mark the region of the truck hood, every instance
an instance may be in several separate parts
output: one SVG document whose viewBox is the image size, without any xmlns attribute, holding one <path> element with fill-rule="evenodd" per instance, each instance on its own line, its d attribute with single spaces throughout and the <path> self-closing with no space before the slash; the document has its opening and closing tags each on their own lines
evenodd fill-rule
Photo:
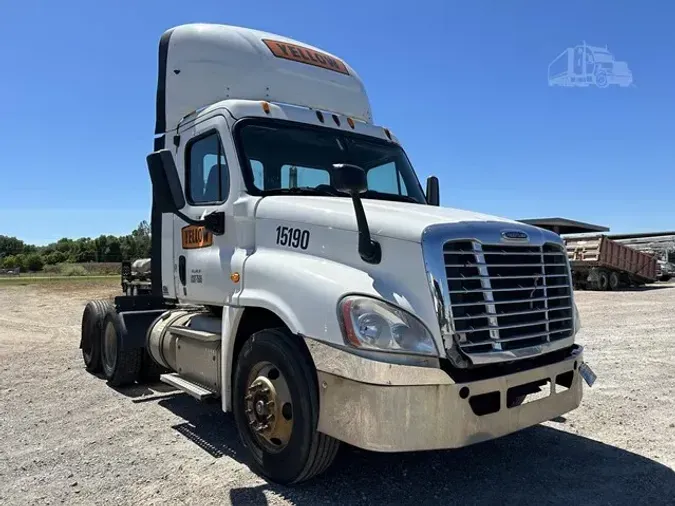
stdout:
<svg viewBox="0 0 675 506">
<path fill-rule="evenodd" d="M 516 224 L 519 228 L 530 229 L 530 226 L 511 220 L 468 211 L 409 203 L 368 199 L 362 199 L 371 234 L 421 243 L 422 232 L 429 226 L 437 224 L 446 224 L 468 222 L 499 222 L 507 224 Z M 336 197 L 282 195 L 265 197 L 259 201 L 256 212 L 256 218 L 295 222 L 352 231 L 358 231 L 352 199 Z"/>
</svg>

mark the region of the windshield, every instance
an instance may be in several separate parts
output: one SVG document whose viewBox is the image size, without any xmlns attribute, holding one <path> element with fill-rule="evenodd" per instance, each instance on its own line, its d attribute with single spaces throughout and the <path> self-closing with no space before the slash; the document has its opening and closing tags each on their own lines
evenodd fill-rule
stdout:
<svg viewBox="0 0 675 506">
<path fill-rule="evenodd" d="M 250 122 L 241 127 L 237 133 L 244 166 L 245 178 L 251 194 L 267 195 L 288 193 L 297 194 L 346 196 L 334 189 L 333 183 L 335 170 L 332 164 L 341 163 L 357 165 L 367 172 L 368 191 L 361 197 L 389 200 L 393 200 L 426 204 L 424 195 L 414 172 L 403 150 L 395 143 L 325 128 L 304 126 L 296 124 L 284 124 L 280 122 Z"/>
</svg>

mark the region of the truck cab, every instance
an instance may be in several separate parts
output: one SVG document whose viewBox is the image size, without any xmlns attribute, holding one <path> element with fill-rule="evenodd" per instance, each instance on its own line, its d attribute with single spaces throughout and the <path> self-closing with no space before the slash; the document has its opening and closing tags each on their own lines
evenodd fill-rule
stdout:
<svg viewBox="0 0 675 506">
<path fill-rule="evenodd" d="M 109 382 L 116 385 L 157 377 L 199 399 L 219 397 L 224 411 L 232 411 L 243 443 L 257 471 L 274 482 L 293 483 L 308 479 L 329 467 L 341 441 L 370 450 L 387 452 L 455 448 L 504 435 L 573 410 L 582 402 L 582 377 L 594 381 L 575 336 L 580 326 L 565 247 L 558 235 L 523 223 L 439 206 L 438 179 L 431 177 L 424 190 L 401 144 L 389 129 L 374 124 L 366 91 L 357 73 L 345 61 L 320 49 L 281 36 L 237 27 L 197 24 L 167 30 L 160 40 L 155 147 L 147 160 L 153 187 L 152 238 L 152 296 L 118 297 L 113 305 L 94 300 L 85 309 L 81 347 L 88 370 L 102 369 Z"/>
</svg>

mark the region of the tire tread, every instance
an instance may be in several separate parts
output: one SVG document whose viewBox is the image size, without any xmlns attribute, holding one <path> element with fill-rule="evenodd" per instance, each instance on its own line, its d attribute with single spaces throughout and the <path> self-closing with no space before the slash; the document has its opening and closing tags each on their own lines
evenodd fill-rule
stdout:
<svg viewBox="0 0 675 506">
<path fill-rule="evenodd" d="M 266 329 L 252 334 L 242 349 L 251 350 L 259 340 L 263 339 L 274 347 L 283 355 L 295 358 L 298 366 L 298 372 L 304 384 L 309 386 L 309 405 L 311 410 L 310 417 L 314 426 L 312 432 L 312 440 L 310 444 L 309 453 L 302 469 L 289 483 L 296 484 L 310 479 L 326 471 L 335 459 L 341 442 L 316 430 L 319 416 L 319 400 L 317 379 L 311 357 L 303 342 L 284 328 L 276 329 Z M 275 334 L 275 339 L 270 341 L 269 334 Z"/>
<path fill-rule="evenodd" d="M 124 386 L 133 383 L 139 379 L 142 365 L 142 357 L 143 349 L 122 350 L 118 341 L 116 366 L 112 374 L 108 374 L 104 366 L 104 373 L 109 385 L 116 387 Z M 103 322 L 103 332 L 109 321 L 115 326 L 117 335 L 119 336 L 119 327 L 118 316 L 114 307 L 110 307 Z M 103 352 L 103 342 L 102 344 L 102 354 Z"/>
<path fill-rule="evenodd" d="M 88 364 L 85 361 L 85 369 L 92 374 L 102 371 L 101 354 L 102 336 L 103 328 L 102 324 L 106 314 L 113 305 L 107 300 L 95 299 L 88 302 L 83 312 L 82 326 L 81 331 L 83 340 L 89 341 L 91 346 L 98 347 L 98 349 L 94 349 L 95 356 L 92 358 L 92 362 Z M 96 339 L 98 344 L 91 344 L 91 339 Z M 88 316 L 87 320 L 84 319 Z"/>
</svg>

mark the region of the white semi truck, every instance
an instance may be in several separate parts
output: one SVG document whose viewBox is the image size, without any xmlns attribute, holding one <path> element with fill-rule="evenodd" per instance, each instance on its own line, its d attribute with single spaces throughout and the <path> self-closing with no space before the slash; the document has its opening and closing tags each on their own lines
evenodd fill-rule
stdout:
<svg viewBox="0 0 675 506">
<path fill-rule="evenodd" d="M 199 399 L 218 398 L 225 412 L 231 412 L 256 470 L 274 482 L 295 484 L 328 469 L 342 441 L 369 450 L 388 452 L 455 448 L 502 436 L 574 410 L 582 399 L 582 377 L 590 384 L 595 379 L 574 339 L 580 325 L 572 290 L 569 263 L 558 234 L 506 219 L 439 207 L 438 180 L 430 176 L 424 192 L 406 154 L 392 132 L 373 123 L 365 88 L 354 69 L 334 55 L 282 36 L 225 25 L 191 24 L 169 29 L 160 40 L 155 149 L 146 159 L 152 182 L 152 295 L 120 296 L 113 303 L 92 300 L 83 311 L 81 347 L 87 370 L 102 371 L 111 386 L 158 378 Z"/>
</svg>

